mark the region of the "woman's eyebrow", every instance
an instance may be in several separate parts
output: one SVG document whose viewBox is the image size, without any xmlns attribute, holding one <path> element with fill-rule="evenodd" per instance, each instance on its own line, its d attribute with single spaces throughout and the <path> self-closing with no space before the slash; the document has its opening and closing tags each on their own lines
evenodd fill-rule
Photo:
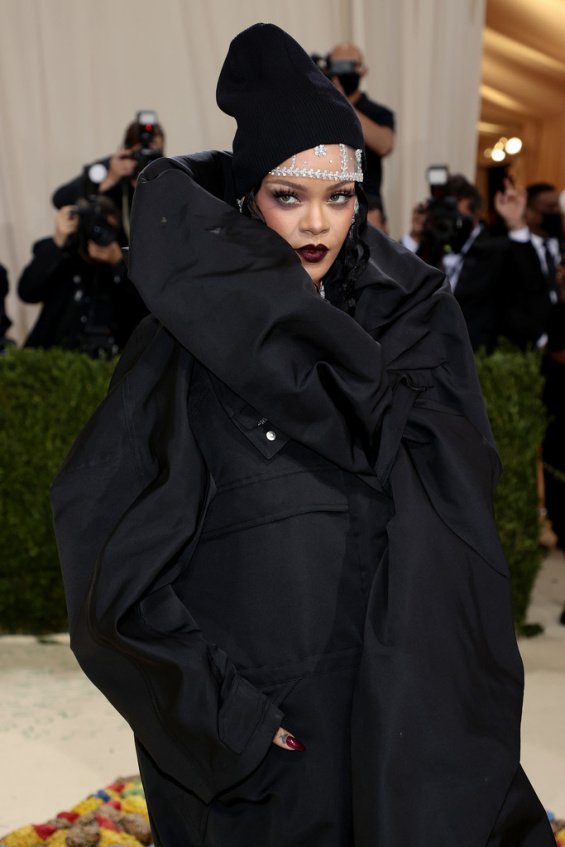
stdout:
<svg viewBox="0 0 565 847">
<path fill-rule="evenodd" d="M 304 186 L 299 185 L 289 180 L 281 178 L 277 178 L 267 183 L 269 185 L 277 185 L 281 184 L 294 189 L 298 191 L 300 190 L 304 190 Z"/>
<path fill-rule="evenodd" d="M 292 188 L 297 191 L 305 190 L 305 185 L 300 185 L 284 178 L 278 178 L 266 183 L 269 185 L 278 185 L 280 184 Z M 339 182 L 334 182 L 330 185 L 328 185 L 327 190 L 333 192 L 347 185 L 351 185 L 351 180 L 344 180 Z"/>
</svg>

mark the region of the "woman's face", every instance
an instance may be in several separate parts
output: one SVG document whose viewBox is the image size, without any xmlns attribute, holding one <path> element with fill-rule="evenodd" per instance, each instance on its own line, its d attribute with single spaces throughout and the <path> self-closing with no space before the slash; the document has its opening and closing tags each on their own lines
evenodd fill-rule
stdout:
<svg viewBox="0 0 565 847">
<path fill-rule="evenodd" d="M 355 195 L 354 181 L 340 181 L 311 178 L 268 175 L 263 179 L 260 189 L 255 196 L 257 207 L 267 225 L 285 239 L 296 252 L 313 283 L 318 287 L 337 257 L 346 238 L 353 219 Z M 337 145 L 328 145 L 325 161 L 316 157 L 313 150 L 305 151 L 295 156 L 300 167 L 332 169 L 336 165 L 326 164 L 330 161 L 340 162 L 340 153 Z M 289 160 L 282 165 L 291 165 Z"/>
</svg>

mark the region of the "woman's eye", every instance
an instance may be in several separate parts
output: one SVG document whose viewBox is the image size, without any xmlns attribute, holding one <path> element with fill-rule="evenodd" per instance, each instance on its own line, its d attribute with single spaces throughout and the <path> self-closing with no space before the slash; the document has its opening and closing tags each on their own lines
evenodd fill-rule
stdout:
<svg viewBox="0 0 565 847">
<path fill-rule="evenodd" d="M 330 200 L 332 204 L 342 205 L 347 203 L 349 199 L 353 197 L 353 192 L 338 192 L 331 195 Z"/>
<path fill-rule="evenodd" d="M 290 192 L 275 192 L 274 196 L 281 205 L 293 205 L 299 202 L 298 197 L 294 194 Z"/>
</svg>

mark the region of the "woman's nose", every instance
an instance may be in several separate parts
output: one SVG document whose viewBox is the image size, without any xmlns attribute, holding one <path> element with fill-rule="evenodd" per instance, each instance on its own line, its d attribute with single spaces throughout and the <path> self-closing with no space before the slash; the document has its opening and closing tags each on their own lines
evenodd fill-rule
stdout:
<svg viewBox="0 0 565 847">
<path fill-rule="evenodd" d="M 305 232 L 310 232 L 314 234 L 318 234 L 325 232 L 329 229 L 328 219 L 324 205 L 321 203 L 309 203 L 304 208 L 304 213 L 301 222 L 301 229 Z"/>
</svg>

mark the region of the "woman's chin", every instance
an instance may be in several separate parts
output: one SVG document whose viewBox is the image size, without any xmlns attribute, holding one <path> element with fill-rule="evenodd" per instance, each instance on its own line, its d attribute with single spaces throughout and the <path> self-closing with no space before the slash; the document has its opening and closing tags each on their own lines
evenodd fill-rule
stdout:
<svg viewBox="0 0 565 847">
<path fill-rule="evenodd" d="M 309 263 L 302 262 L 302 266 L 310 278 L 315 287 L 319 290 L 322 280 L 327 273 L 329 269 L 328 267 L 321 268 L 319 267 L 314 267 Z"/>
</svg>

